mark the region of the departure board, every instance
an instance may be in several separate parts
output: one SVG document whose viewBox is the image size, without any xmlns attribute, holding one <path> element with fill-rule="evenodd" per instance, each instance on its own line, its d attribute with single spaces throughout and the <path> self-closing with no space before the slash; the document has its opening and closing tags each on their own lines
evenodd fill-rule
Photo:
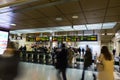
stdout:
<svg viewBox="0 0 120 80">
<path fill-rule="evenodd" d="M 35 37 L 26 37 L 26 41 L 33 42 L 35 42 L 35 40 L 36 42 Z"/>
<path fill-rule="evenodd" d="M 46 41 L 50 41 L 50 37 L 36 37 L 36 41 L 42 41 L 42 42 Z"/>
<path fill-rule="evenodd" d="M 76 40 L 79 41 L 97 41 L 97 35 L 91 35 L 87 36 L 78 36 Z"/>
<path fill-rule="evenodd" d="M 78 37 L 74 36 L 66 36 L 66 42 L 76 42 L 76 38 Z"/>
<path fill-rule="evenodd" d="M 53 36 L 52 39 L 52 41 L 59 41 L 60 42 L 65 41 L 65 36 Z"/>
</svg>

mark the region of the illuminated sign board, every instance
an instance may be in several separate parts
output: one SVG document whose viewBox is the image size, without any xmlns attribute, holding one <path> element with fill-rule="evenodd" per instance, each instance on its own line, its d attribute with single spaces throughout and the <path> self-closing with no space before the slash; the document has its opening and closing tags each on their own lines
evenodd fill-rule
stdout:
<svg viewBox="0 0 120 80">
<path fill-rule="evenodd" d="M 65 36 L 53 36 L 52 39 L 52 41 L 59 41 L 60 42 L 65 41 Z"/>
<path fill-rule="evenodd" d="M 62 42 L 60 41 L 72 42 L 85 41 L 97 41 L 97 35 L 89 35 L 87 36 L 56 36 L 52 37 L 52 41 L 57 41 Z"/>
<path fill-rule="evenodd" d="M 66 36 L 66 42 L 76 42 L 77 36 Z"/>
<path fill-rule="evenodd" d="M 36 37 L 36 41 L 44 41 L 42 42 L 46 41 L 50 41 L 50 37 Z"/>
<path fill-rule="evenodd" d="M 87 36 L 78 36 L 76 40 L 79 41 L 97 41 L 97 35 L 91 35 Z"/>
<path fill-rule="evenodd" d="M 35 37 L 26 37 L 26 41 L 33 42 L 35 42 Z"/>
</svg>

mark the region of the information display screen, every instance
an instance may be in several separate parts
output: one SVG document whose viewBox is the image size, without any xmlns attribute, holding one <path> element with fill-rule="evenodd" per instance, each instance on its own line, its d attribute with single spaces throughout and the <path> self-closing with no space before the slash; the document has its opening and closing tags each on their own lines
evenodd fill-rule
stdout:
<svg viewBox="0 0 120 80">
<path fill-rule="evenodd" d="M 36 41 L 42 41 L 42 42 L 46 41 L 50 41 L 50 37 L 36 37 Z"/>
<path fill-rule="evenodd" d="M 4 54 L 3 53 L 7 46 L 8 38 L 8 32 L 6 31 L 0 31 L 0 54 Z"/>
<path fill-rule="evenodd" d="M 88 36 L 78 36 L 76 40 L 79 41 L 97 41 L 97 35 L 92 35 Z"/>
<path fill-rule="evenodd" d="M 66 41 L 65 38 L 67 37 L 63 36 L 53 36 L 52 39 L 52 41 L 60 41 L 58 42 Z"/>
<path fill-rule="evenodd" d="M 56 36 L 52 37 L 52 41 L 57 41 L 61 42 L 62 41 L 70 42 L 74 42 L 78 41 L 76 42 L 83 41 L 97 41 L 97 35 L 91 35 L 87 36 Z"/>
<path fill-rule="evenodd" d="M 35 42 L 35 40 L 36 42 L 35 37 L 26 37 L 26 41 L 33 42 Z"/>
<path fill-rule="evenodd" d="M 66 42 L 76 42 L 77 36 L 66 36 Z"/>
</svg>

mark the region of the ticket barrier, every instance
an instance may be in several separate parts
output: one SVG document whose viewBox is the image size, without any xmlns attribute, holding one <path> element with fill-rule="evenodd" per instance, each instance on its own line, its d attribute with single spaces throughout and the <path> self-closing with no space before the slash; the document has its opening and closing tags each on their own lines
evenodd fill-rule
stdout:
<svg viewBox="0 0 120 80">
<path fill-rule="evenodd" d="M 33 51 L 28 51 L 24 52 L 21 52 L 20 55 L 20 60 L 24 62 L 26 62 L 39 63 L 48 64 L 49 63 L 51 59 L 51 55 L 49 54 L 42 53 Z"/>
</svg>

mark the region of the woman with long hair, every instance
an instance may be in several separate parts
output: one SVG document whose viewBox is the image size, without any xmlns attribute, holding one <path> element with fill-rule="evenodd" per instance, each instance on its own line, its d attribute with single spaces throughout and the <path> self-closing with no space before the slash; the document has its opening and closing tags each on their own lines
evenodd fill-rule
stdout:
<svg viewBox="0 0 120 80">
<path fill-rule="evenodd" d="M 109 51 L 107 46 L 102 46 L 101 51 L 101 53 L 98 59 L 98 61 L 102 63 L 103 65 L 103 70 L 102 71 L 98 71 L 98 80 L 114 80 L 114 72 L 113 74 L 114 70 L 114 61 L 113 56 Z"/>
</svg>

